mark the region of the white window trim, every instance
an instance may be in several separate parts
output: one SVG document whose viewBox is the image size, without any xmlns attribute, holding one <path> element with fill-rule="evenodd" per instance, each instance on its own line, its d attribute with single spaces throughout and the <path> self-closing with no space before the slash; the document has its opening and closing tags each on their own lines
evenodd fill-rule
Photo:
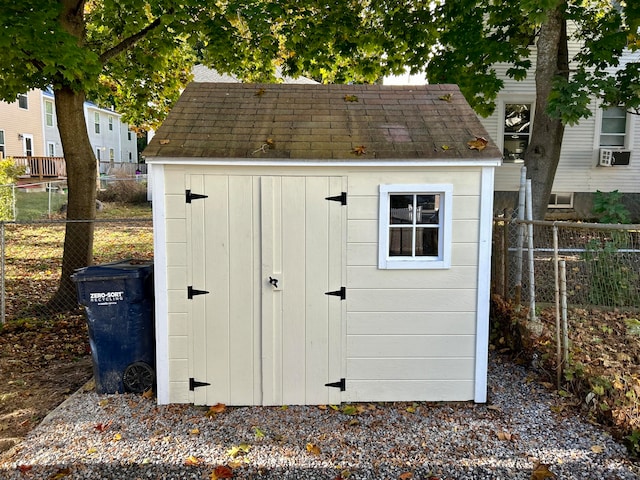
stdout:
<svg viewBox="0 0 640 480">
<path fill-rule="evenodd" d="M 594 148 L 599 155 L 599 149 L 626 150 L 634 150 L 634 136 L 636 116 L 627 112 L 626 121 L 626 129 L 624 145 L 622 146 L 604 146 L 600 145 L 600 140 L 602 133 L 603 110 L 601 102 L 596 107 L 596 113 L 595 117 L 596 127 L 596 131 L 594 137 Z"/>
<path fill-rule="evenodd" d="M 452 233 L 452 208 L 453 186 L 449 184 L 391 184 L 379 186 L 380 194 L 379 202 L 378 269 L 447 269 L 451 267 Z M 389 257 L 389 195 L 397 193 L 430 194 L 436 193 L 442 195 L 442 201 L 440 205 L 440 215 L 439 248 L 440 256 L 436 258 L 430 257 L 423 257 L 419 259 L 406 257 Z"/>
<path fill-rule="evenodd" d="M 47 156 L 50 156 L 55 157 L 56 155 L 56 147 L 55 142 L 48 141 L 47 144 Z"/>
<path fill-rule="evenodd" d="M 44 103 L 45 126 L 50 128 L 55 126 L 55 113 L 54 102 L 50 100 L 45 100 Z M 51 108 L 51 112 L 47 112 L 48 105 Z M 52 123 L 49 123 L 49 119 L 50 121 Z"/>
<path fill-rule="evenodd" d="M 4 129 L 0 129 L 0 132 L 2 132 L 0 144 L 0 159 L 5 157 L 6 148 L 5 137 L 5 131 Z"/>
<path fill-rule="evenodd" d="M 94 130 L 95 134 L 100 134 L 101 132 L 101 121 L 99 112 L 94 112 Z"/>
<path fill-rule="evenodd" d="M 535 119 L 535 97 L 519 97 L 510 97 L 499 102 L 498 109 L 498 140 L 497 145 L 501 152 L 504 152 L 504 139 L 505 131 L 504 133 L 505 121 L 505 108 L 507 104 L 531 104 L 530 121 L 530 129 L 529 138 L 530 140 L 533 130 L 533 123 Z M 522 168 L 522 162 L 506 161 L 503 159 L 502 165 L 516 165 L 519 169 Z"/>
<path fill-rule="evenodd" d="M 22 134 L 22 139 L 23 155 L 26 156 L 34 156 L 35 152 L 35 148 L 34 139 L 32 134 Z M 31 147 L 31 155 L 28 155 L 27 144 L 28 143 L 30 143 Z"/>
<path fill-rule="evenodd" d="M 27 94 L 19 94 L 16 99 L 16 100 L 18 104 L 18 108 L 22 110 L 29 110 L 29 98 Z M 26 103 L 26 107 L 22 107 L 20 104 L 20 98 L 21 98 L 24 97 Z"/>
</svg>

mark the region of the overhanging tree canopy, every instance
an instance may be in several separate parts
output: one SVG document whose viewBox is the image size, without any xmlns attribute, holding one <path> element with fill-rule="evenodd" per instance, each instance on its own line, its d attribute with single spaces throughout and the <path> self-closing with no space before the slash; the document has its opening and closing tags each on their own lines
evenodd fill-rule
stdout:
<svg viewBox="0 0 640 480">
<path fill-rule="evenodd" d="M 278 63 L 293 75 L 307 72 L 326 81 L 373 81 L 388 71 L 398 71 L 406 64 L 424 65 L 434 40 L 430 19 L 431 3 L 420 4 L 410 0 L 248 0 L 178 0 L 20 0 L 0 3 L 0 98 L 8 102 L 29 89 L 51 86 L 55 94 L 58 125 L 67 165 L 69 194 L 67 216 L 71 220 L 90 220 L 67 223 L 60 286 L 49 306 L 67 308 L 76 306 L 75 289 L 69 277 L 75 269 L 91 264 L 95 213 L 96 163 L 86 129 L 83 107 L 86 98 L 116 107 L 128 122 L 144 127 L 157 126 L 187 81 L 197 53 L 203 63 L 250 80 L 270 80 Z"/>
</svg>

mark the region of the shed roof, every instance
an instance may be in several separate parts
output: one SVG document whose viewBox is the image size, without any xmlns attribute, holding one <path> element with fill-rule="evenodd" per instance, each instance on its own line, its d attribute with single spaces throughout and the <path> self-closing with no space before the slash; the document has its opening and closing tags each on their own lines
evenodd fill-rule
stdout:
<svg viewBox="0 0 640 480">
<path fill-rule="evenodd" d="M 180 158 L 212 158 L 265 160 L 286 159 L 304 161 L 328 161 L 473 160 L 499 160 L 502 154 L 490 139 L 483 150 L 471 149 L 468 142 L 480 137 L 489 139 L 486 131 L 456 85 L 393 86 L 375 85 L 244 84 L 228 83 L 200 83 L 192 82 L 186 89 L 144 152 L 145 157 Z"/>
</svg>

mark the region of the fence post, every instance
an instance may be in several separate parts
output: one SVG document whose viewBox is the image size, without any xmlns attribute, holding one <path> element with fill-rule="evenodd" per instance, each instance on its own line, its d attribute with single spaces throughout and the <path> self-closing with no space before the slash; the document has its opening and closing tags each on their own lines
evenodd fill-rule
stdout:
<svg viewBox="0 0 640 480">
<path fill-rule="evenodd" d="M 560 286 L 561 300 L 562 316 L 563 344 L 563 348 L 564 354 L 563 359 L 565 366 L 569 361 L 569 345 L 568 332 L 567 309 L 567 289 L 566 268 L 566 264 L 565 260 L 561 260 L 559 265 L 560 269 Z"/>
<path fill-rule="evenodd" d="M 560 390 L 562 373 L 562 358 L 561 335 L 560 304 L 560 291 L 559 270 L 558 239 L 558 229 L 556 224 L 554 223 L 552 228 L 553 238 L 554 277 L 555 295 L 555 306 L 556 348 L 556 372 L 557 376 L 556 381 L 558 390 Z"/>
<path fill-rule="evenodd" d="M 528 243 L 527 241 L 528 249 L 529 277 L 529 285 L 530 307 L 529 318 L 536 332 L 541 334 L 541 324 L 537 321 L 536 314 L 535 284 L 534 245 L 533 237 L 534 233 L 532 206 L 532 193 L 531 180 L 529 179 L 526 184 L 526 191 L 527 219 L 528 223 L 527 228 Z"/>
<path fill-rule="evenodd" d="M 516 252 L 516 268 L 515 291 L 515 302 L 518 309 L 520 307 L 521 303 L 523 264 L 523 256 L 524 234 L 525 225 L 521 222 L 525 217 L 525 199 L 526 177 L 526 167 L 523 166 L 521 170 L 521 178 L 519 194 L 518 209 L 518 226 Z"/>
<path fill-rule="evenodd" d="M 5 222 L 0 220 L 0 325 L 4 325 L 6 320 L 6 302 L 5 291 L 6 293 L 5 284 Z"/>
<path fill-rule="evenodd" d="M 502 250 L 503 250 L 502 257 L 502 271 L 503 279 L 502 277 L 503 289 L 503 296 L 505 300 L 509 300 L 509 225 L 511 217 L 511 213 L 508 209 L 504 209 L 504 216 L 505 220 L 503 225 Z"/>
</svg>

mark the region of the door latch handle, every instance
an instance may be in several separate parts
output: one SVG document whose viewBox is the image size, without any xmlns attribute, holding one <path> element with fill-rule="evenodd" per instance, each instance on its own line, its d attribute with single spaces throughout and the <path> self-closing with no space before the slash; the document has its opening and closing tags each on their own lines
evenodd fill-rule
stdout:
<svg viewBox="0 0 640 480">
<path fill-rule="evenodd" d="M 279 287 L 278 286 L 278 279 L 274 278 L 273 279 L 270 275 L 269 279 L 269 283 L 275 288 Z"/>
</svg>

